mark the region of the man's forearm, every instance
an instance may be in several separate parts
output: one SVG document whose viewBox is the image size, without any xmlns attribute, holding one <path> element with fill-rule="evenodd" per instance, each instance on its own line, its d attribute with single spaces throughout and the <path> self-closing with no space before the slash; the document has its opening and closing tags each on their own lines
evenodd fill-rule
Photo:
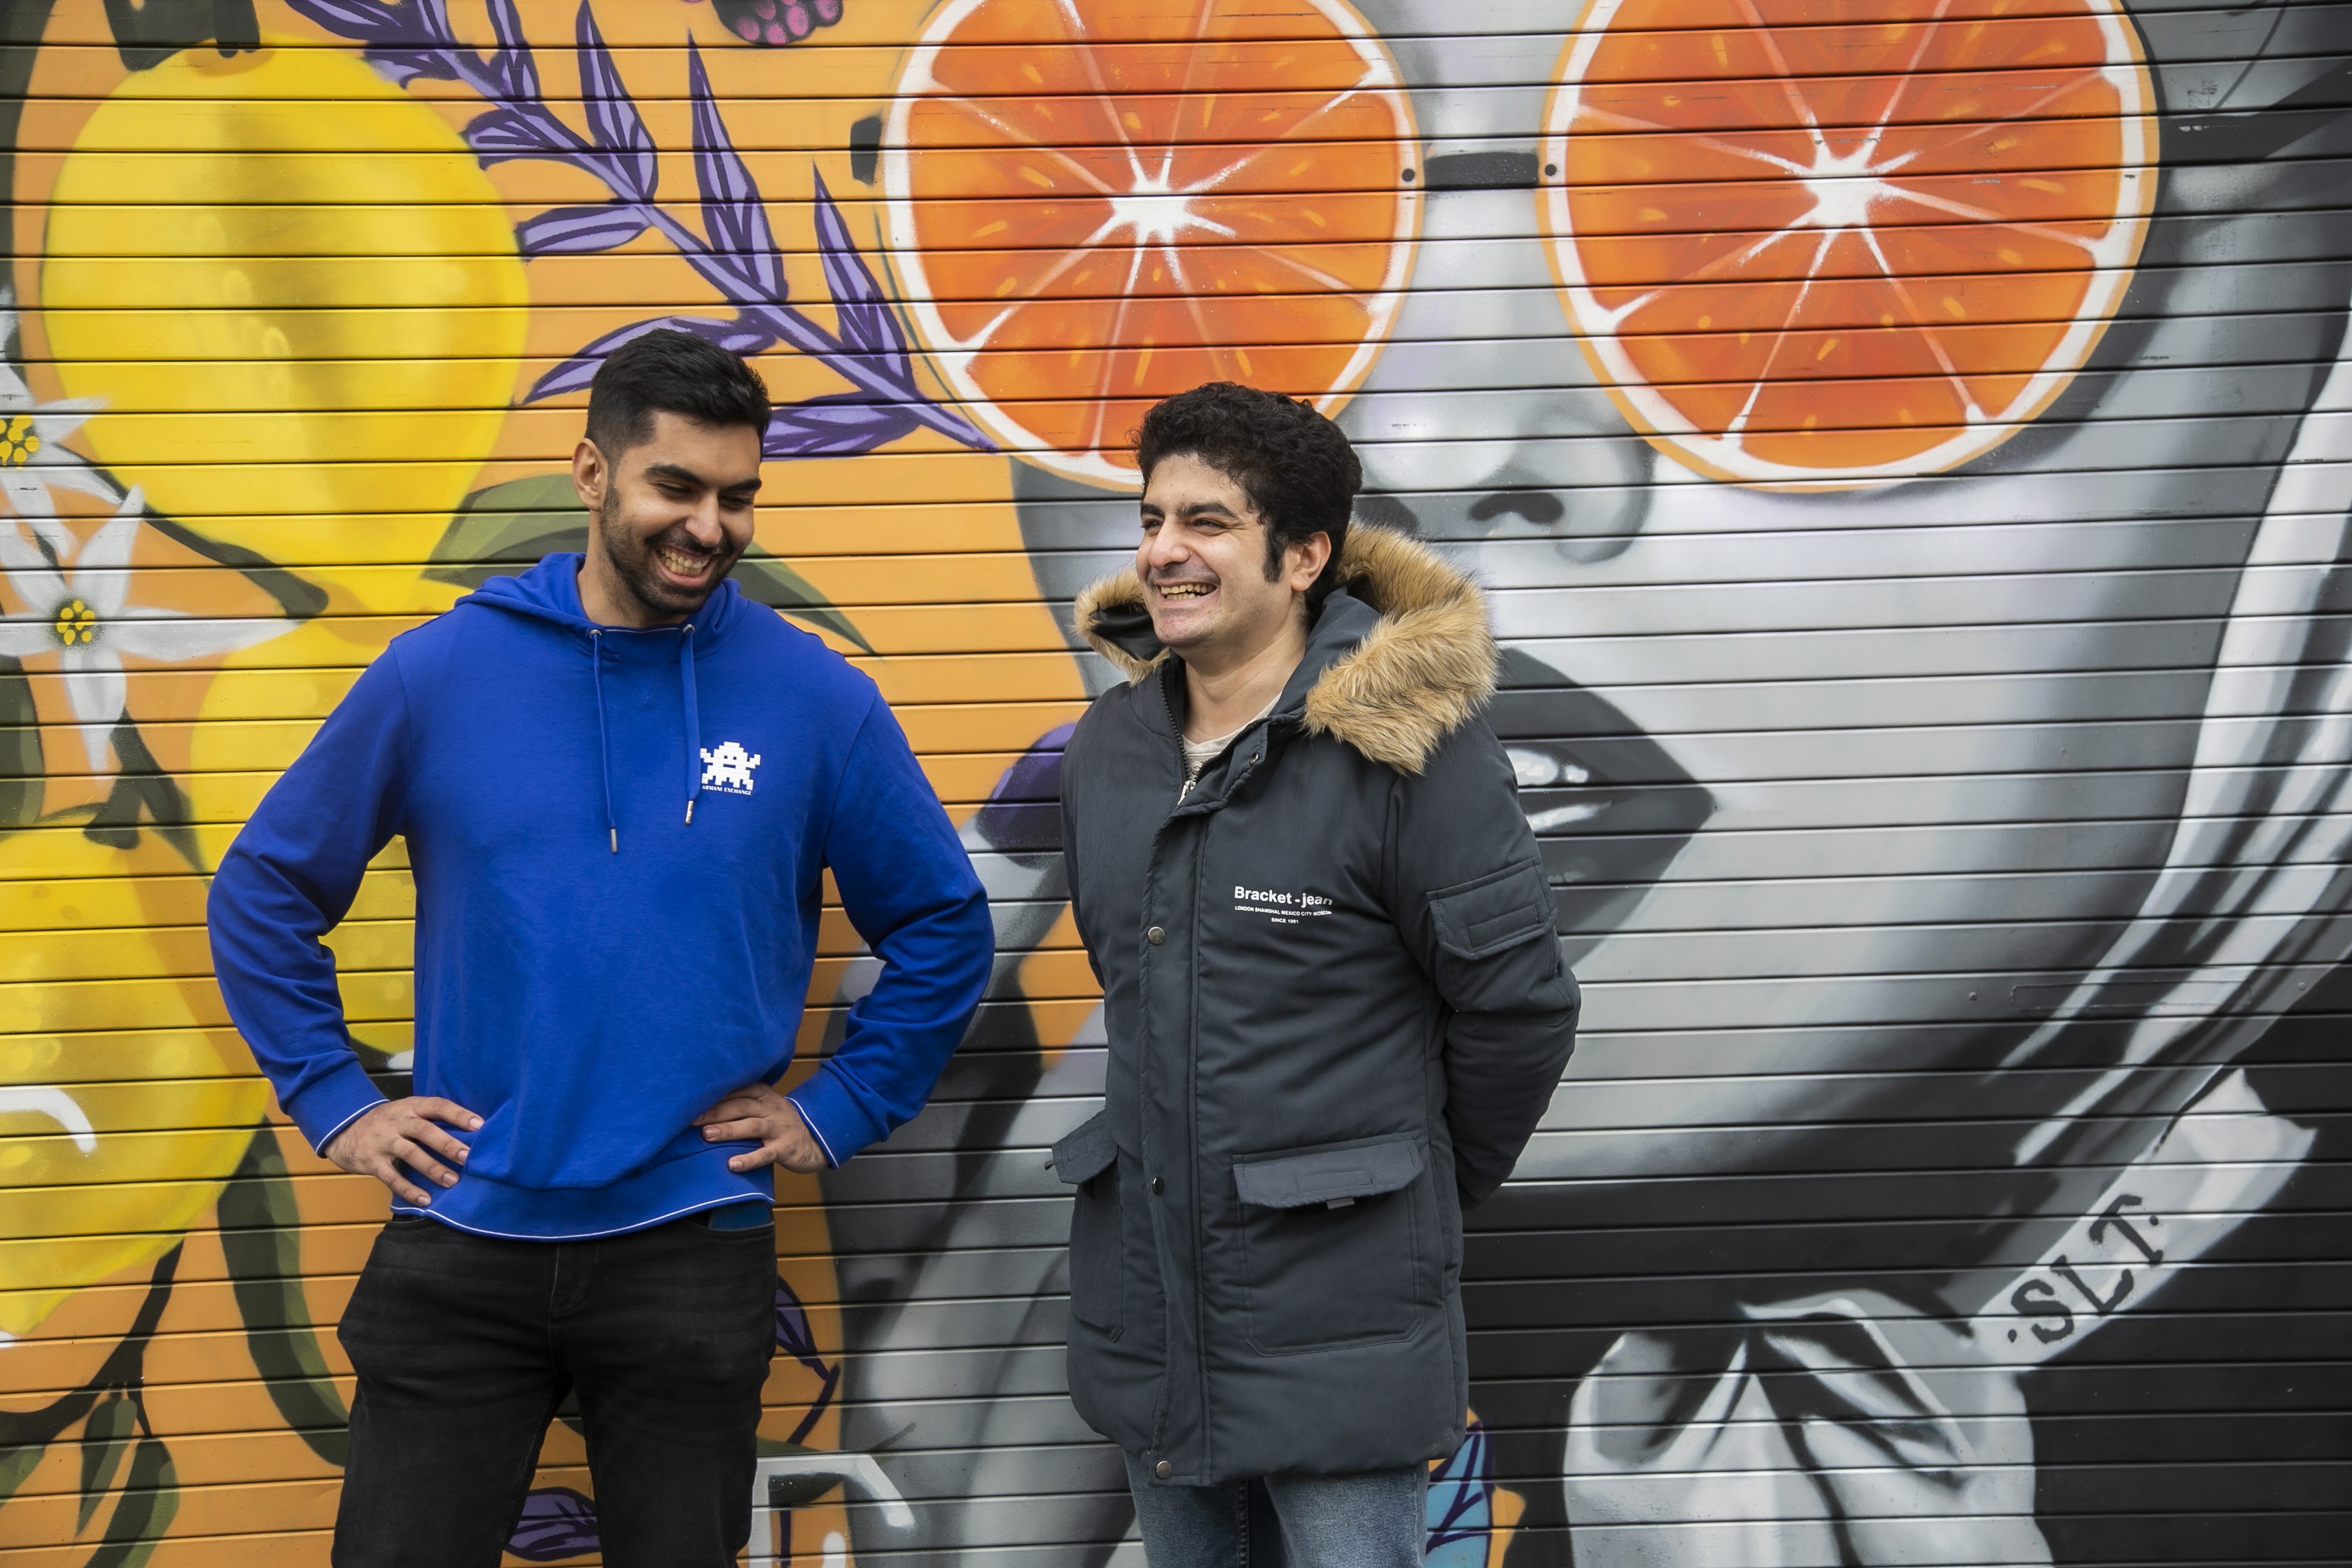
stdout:
<svg viewBox="0 0 2352 1568">
<path fill-rule="evenodd" d="M 1579 1005 L 1572 991 L 1568 1001 L 1558 1008 L 1537 1014 L 1456 1014 L 1451 1024 L 1445 1061 L 1448 1093 L 1446 1121 L 1453 1138 L 1457 1184 L 1465 1206 L 1483 1202 L 1506 1181 L 1539 1123 L 1573 1050 Z"/>
</svg>

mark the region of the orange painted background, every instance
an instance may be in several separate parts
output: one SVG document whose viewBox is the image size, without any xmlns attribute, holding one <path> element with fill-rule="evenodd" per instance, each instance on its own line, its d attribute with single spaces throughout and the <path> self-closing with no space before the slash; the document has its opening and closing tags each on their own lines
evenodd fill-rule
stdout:
<svg viewBox="0 0 2352 1568">
<path fill-rule="evenodd" d="M 1140 1563 L 1116 1472 L 1060 1394 L 1065 1198 L 1039 1152 L 1099 1100 L 1105 1040 L 1063 899 L 1052 784 L 1061 731 L 1112 676 L 1067 634 L 1068 599 L 1134 542 L 1129 428 L 1157 396 L 1227 377 L 1317 400 L 1365 456 L 1361 524 L 1414 531 L 1479 576 L 1507 653 L 1496 710 L 1589 997 L 1583 1043 L 1512 1188 L 1475 1219 L 1468 1272 L 1475 1426 L 1432 1489 L 1434 1566 L 2323 1561 L 2349 1531 L 2344 1231 L 2352 695 L 2344 564 L 2352 486 L 2352 8 L 2055 0 L 20 0 L 0 18 L 0 146 L 12 183 L 0 439 L 0 1558 L 32 1568 L 325 1563 L 351 1384 L 332 1329 L 385 1204 L 302 1146 L 225 1017 L 201 925 L 205 878 L 254 803 L 388 639 L 584 530 L 564 474 L 598 345 L 672 319 L 750 353 L 780 405 L 746 591 L 824 637 L 881 683 L 990 887 L 1005 963 L 932 1112 L 844 1171 L 780 1184 L 778 1327 L 753 1562 Z M 396 842 L 333 940 L 354 1034 L 385 1083 L 405 1069 L 411 891 Z M 593 1505 L 577 1432 L 555 1430 L 509 1562 L 594 1562 Z M 802 1046 L 815 1054 L 873 962 L 830 909 Z"/>
</svg>

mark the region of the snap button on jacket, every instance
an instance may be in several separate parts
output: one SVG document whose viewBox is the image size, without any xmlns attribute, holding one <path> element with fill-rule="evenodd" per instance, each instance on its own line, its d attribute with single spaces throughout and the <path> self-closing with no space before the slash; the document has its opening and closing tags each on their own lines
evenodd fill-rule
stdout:
<svg viewBox="0 0 2352 1568">
<path fill-rule="evenodd" d="M 1507 758 L 1479 710 L 1492 691 L 1496 654 L 1479 595 L 1431 552 L 1399 534 L 1358 524 L 1297 670 L 1273 710 L 1183 791 L 1183 669 L 1157 646 L 1132 573 L 1099 584 L 1078 601 L 1079 626 L 1131 679 L 1097 699 L 1072 734 L 1061 775 L 1064 832 L 1075 915 L 1104 992 L 1108 1049 L 1106 1109 L 1055 1146 L 1054 1169 L 1073 1189 L 1068 1382 L 1080 1415 L 1171 1484 L 1208 1484 L 1276 1473 L 1347 1474 L 1437 1459 L 1460 1442 L 1468 1391 L 1461 1302 L 1462 1209 L 1501 1184 L 1544 1110 L 1572 1047 L 1579 992 L 1560 956 L 1552 902 Z"/>
</svg>

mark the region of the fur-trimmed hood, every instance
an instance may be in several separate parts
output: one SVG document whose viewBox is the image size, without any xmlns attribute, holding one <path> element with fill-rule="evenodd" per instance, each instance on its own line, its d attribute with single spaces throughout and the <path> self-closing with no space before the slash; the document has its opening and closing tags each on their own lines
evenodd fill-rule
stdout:
<svg viewBox="0 0 2352 1568">
<path fill-rule="evenodd" d="M 1438 742 L 1480 710 L 1494 693 L 1497 657 L 1482 595 L 1473 583 L 1425 546 L 1394 531 L 1358 522 L 1349 530 L 1339 573 L 1344 592 L 1376 613 L 1379 620 L 1351 647 L 1328 658 L 1306 693 L 1300 723 L 1308 734 L 1328 733 L 1370 759 L 1404 773 L 1418 773 Z M 1074 619 L 1089 644 L 1132 680 L 1140 682 L 1168 657 L 1152 634 L 1141 581 L 1131 568 L 1090 585 L 1075 601 Z"/>
</svg>

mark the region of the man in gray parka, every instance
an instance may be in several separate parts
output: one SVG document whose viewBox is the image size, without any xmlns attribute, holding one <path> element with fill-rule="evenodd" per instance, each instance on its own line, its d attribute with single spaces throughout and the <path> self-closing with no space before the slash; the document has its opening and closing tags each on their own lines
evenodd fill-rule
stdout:
<svg viewBox="0 0 2352 1568">
<path fill-rule="evenodd" d="M 1076 1188 L 1071 1249 L 1070 1387 L 1080 1415 L 1123 1448 L 1150 1568 L 1405 1568 L 1422 1563 L 1424 1468 L 1461 1441 L 1468 1391 L 1460 1279 L 1463 1209 L 1495 1192 L 1534 1130 L 1571 1049 L 1579 991 L 1560 955 L 1546 880 L 1503 748 L 1479 713 L 1493 688 L 1496 654 L 1482 599 L 1469 582 L 1402 534 L 1348 523 L 1361 469 L 1344 436 L 1303 402 L 1215 383 L 1156 405 L 1139 433 L 1143 538 L 1132 569 L 1087 590 L 1076 611 L 1087 640 L 1131 678 L 1097 699 L 1071 736 L 1062 773 L 1065 846 L 1076 923 L 1104 991 L 1108 1051 L 1107 1109 L 1055 1146 L 1056 1173 Z"/>
</svg>

